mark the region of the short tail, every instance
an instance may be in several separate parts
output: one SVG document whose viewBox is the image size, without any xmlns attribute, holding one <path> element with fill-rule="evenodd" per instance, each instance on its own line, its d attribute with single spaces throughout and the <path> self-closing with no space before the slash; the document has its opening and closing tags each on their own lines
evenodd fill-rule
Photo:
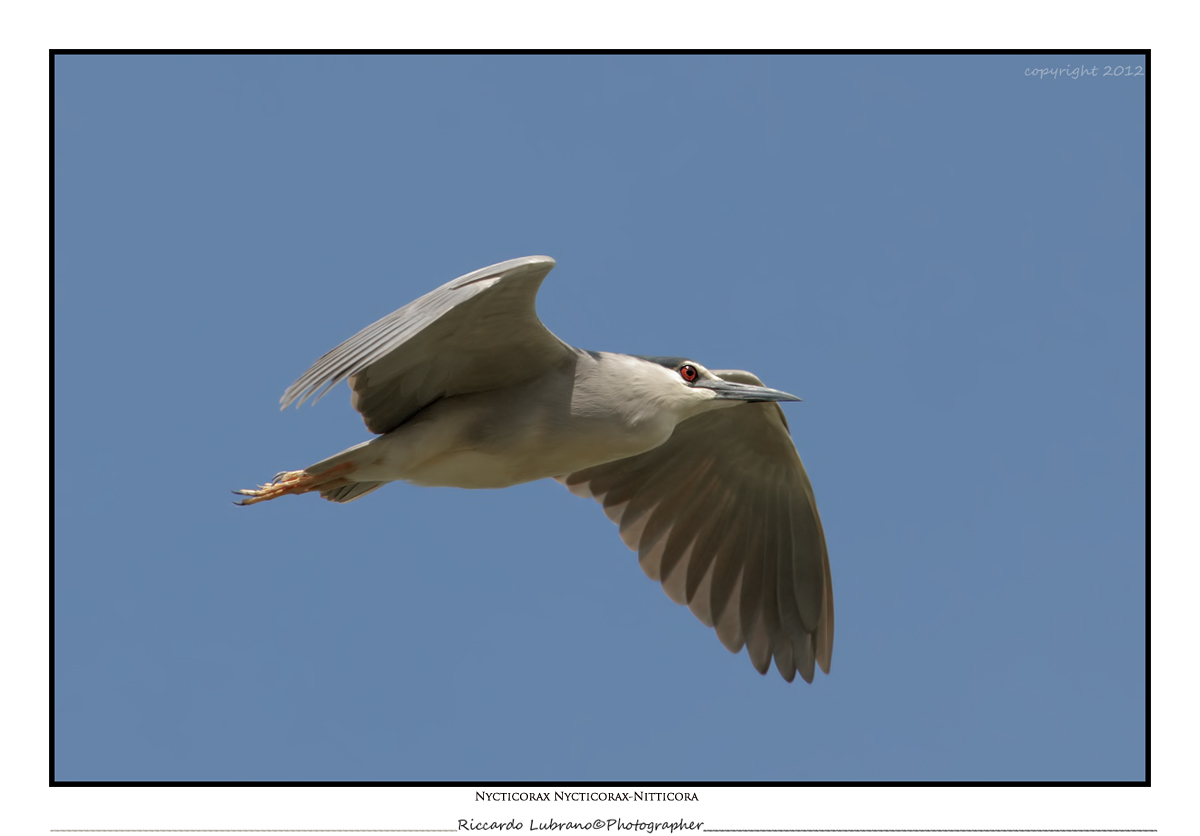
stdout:
<svg viewBox="0 0 1200 836">
<path fill-rule="evenodd" d="M 358 482 L 319 491 L 322 497 L 333 502 L 344 503 L 355 500 L 381 487 L 388 482 Z"/>
<path fill-rule="evenodd" d="M 384 485 L 387 481 L 366 481 L 360 482 L 350 481 L 353 477 L 353 468 L 345 476 L 341 484 L 334 482 L 327 488 L 322 487 L 319 492 L 323 498 L 339 503 L 350 502 Z M 310 473 L 321 473 L 349 462 L 354 462 L 356 466 L 359 452 L 371 442 L 367 441 L 356 445 L 310 466 L 305 470 Z"/>
</svg>

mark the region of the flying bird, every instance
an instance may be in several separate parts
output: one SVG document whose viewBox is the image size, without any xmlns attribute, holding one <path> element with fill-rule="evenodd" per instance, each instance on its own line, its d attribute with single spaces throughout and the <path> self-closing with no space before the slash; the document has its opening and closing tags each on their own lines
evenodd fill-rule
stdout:
<svg viewBox="0 0 1200 836">
<path fill-rule="evenodd" d="M 390 314 L 328 352 L 283 393 L 281 408 L 319 398 L 343 379 L 349 381 L 353 406 L 376 437 L 301 470 L 283 472 L 257 489 L 239 491 L 242 506 L 313 491 L 334 502 L 349 502 L 396 480 L 423 486 L 498 488 L 554 477 L 575 494 L 599 501 L 644 570 L 676 603 L 685 604 L 735 654 L 745 645 L 754 667 L 764 675 L 772 662 L 789 683 L 797 673 L 811 683 L 815 666 L 830 671 L 834 625 L 832 586 L 824 534 L 810 481 L 793 444 L 780 402 L 799 400 L 743 370 L 710 370 L 690 358 L 640 356 L 576 349 L 553 335 L 535 314 L 535 296 L 556 261 L 543 255 L 502 262 L 457 278 Z"/>
</svg>

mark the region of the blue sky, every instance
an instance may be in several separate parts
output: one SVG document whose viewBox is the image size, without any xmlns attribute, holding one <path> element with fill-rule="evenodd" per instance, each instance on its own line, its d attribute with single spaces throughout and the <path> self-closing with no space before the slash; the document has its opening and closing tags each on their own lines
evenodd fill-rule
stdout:
<svg viewBox="0 0 1200 836">
<path fill-rule="evenodd" d="M 834 780 L 1141 780 L 1145 775 L 1145 214 L 1144 78 L 1028 76 L 1028 68 L 1138 64 L 1133 57 L 100 57 L 55 59 L 55 767 L 58 780 Z M 692 357 L 713 368 L 745 368 L 805 401 L 785 407 L 827 530 L 838 618 L 832 675 L 807 685 L 759 675 L 644 575 L 599 508 L 551 482 L 478 492 L 393 485 L 344 507 L 309 496 L 238 509 L 228 491 L 313 462 L 369 437 L 342 386 L 314 408 L 278 412 L 278 396 L 318 356 L 369 323 L 451 278 L 495 262 L 534 253 L 559 260 L 539 298 L 539 315 L 558 336 L 583 348 Z"/>
</svg>

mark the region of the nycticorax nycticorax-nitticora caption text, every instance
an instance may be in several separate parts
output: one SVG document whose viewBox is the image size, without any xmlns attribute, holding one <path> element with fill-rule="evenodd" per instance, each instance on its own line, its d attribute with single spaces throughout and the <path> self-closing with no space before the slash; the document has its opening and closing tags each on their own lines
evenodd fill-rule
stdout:
<svg viewBox="0 0 1200 836">
<path fill-rule="evenodd" d="M 825 540 L 810 481 L 793 444 L 779 402 L 800 399 L 766 386 L 749 371 L 711 370 L 688 358 L 637 356 L 575 349 L 547 330 L 535 313 L 535 294 L 556 261 L 541 255 L 502 262 L 455 279 L 376 322 L 323 356 L 283 393 L 282 407 L 320 397 L 341 380 L 348 379 L 354 407 L 377 437 L 301 470 L 282 473 L 258 489 L 237 491 L 245 505 L 312 490 L 335 502 L 352 501 L 394 480 L 425 486 L 497 488 L 553 477 L 574 493 L 599 500 L 644 569 L 678 603 L 685 604 L 736 654 L 744 644 L 757 671 L 765 674 L 773 657 L 783 678 L 813 680 L 815 663 L 829 673 L 834 629 L 832 587 Z"/>
</svg>

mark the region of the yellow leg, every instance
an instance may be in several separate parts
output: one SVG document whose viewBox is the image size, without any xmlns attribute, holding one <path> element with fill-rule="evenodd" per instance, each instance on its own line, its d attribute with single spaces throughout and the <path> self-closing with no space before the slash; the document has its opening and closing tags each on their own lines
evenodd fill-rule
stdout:
<svg viewBox="0 0 1200 836">
<path fill-rule="evenodd" d="M 349 481 L 345 477 L 346 473 L 354 469 L 355 463 L 346 462 L 319 473 L 310 473 L 305 470 L 280 473 L 269 483 L 260 486 L 256 489 L 238 490 L 233 493 L 250 498 L 234 503 L 240 505 L 250 505 L 291 494 L 299 494 L 338 486 Z"/>
</svg>

